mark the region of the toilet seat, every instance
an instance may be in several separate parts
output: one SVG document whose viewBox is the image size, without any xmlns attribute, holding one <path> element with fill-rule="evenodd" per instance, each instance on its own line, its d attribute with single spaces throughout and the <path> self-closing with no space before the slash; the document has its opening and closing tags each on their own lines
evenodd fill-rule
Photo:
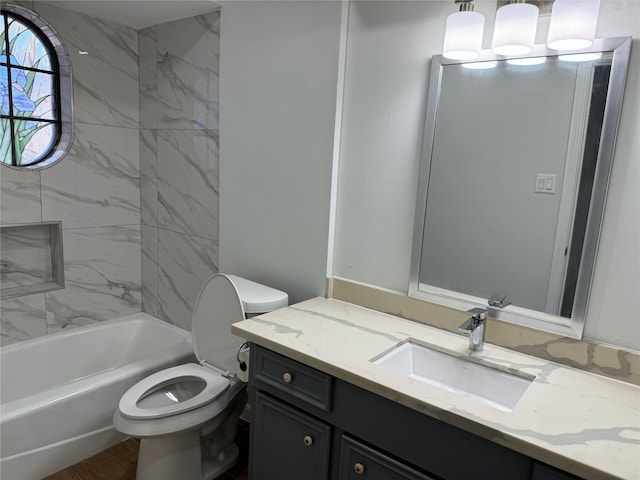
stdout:
<svg viewBox="0 0 640 480">
<path fill-rule="evenodd" d="M 129 389 L 121 398 L 119 404 L 119 411 L 123 416 L 133 419 L 153 419 L 176 415 L 193 410 L 212 402 L 223 394 L 229 387 L 230 381 L 211 368 L 191 363 L 166 369 L 151 375 L 142 380 Z M 190 398 L 168 405 L 156 407 L 139 407 L 139 402 L 148 395 L 162 388 L 186 380 L 192 380 L 201 381 L 205 384 L 202 390 Z"/>
</svg>

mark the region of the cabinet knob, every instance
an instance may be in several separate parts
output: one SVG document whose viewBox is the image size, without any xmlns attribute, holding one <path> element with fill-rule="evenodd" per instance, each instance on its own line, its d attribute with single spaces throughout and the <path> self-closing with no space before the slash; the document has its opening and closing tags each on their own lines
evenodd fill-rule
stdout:
<svg viewBox="0 0 640 480">
<path fill-rule="evenodd" d="M 286 371 L 283 375 L 283 379 L 285 383 L 291 383 L 293 377 L 291 373 L 287 372 Z"/>
<path fill-rule="evenodd" d="M 308 436 L 305 436 L 303 440 L 305 445 L 309 447 L 312 446 L 313 442 L 313 438 L 311 436 L 307 435 Z"/>
<path fill-rule="evenodd" d="M 365 468 L 365 467 L 363 464 L 359 463 L 355 463 L 354 468 L 355 473 L 359 475 L 360 475 L 364 474 Z"/>
</svg>

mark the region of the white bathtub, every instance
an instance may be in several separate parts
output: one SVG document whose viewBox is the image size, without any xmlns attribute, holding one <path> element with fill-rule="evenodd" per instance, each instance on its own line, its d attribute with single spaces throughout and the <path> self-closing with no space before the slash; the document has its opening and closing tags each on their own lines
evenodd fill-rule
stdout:
<svg viewBox="0 0 640 480">
<path fill-rule="evenodd" d="M 129 387 L 151 373 L 171 366 L 194 361 L 190 333 L 146 314 L 140 313 L 2 347 L 0 351 L 0 478 L 9 480 L 38 479 L 51 474 L 116 444 L 125 438 L 112 427 L 112 417 L 120 398 Z"/>
</svg>

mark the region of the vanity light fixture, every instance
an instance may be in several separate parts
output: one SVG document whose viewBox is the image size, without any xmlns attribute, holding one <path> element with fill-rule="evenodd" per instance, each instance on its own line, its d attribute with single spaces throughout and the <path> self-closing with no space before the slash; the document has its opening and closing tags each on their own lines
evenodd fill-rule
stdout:
<svg viewBox="0 0 640 480">
<path fill-rule="evenodd" d="M 443 52 L 445 58 L 456 60 L 470 60 L 479 56 L 482 45 L 484 26 L 484 15 L 474 11 L 474 5 L 472 0 L 455 0 L 455 4 L 459 4 L 459 11 L 449 15 L 446 22 Z"/>
<path fill-rule="evenodd" d="M 562 51 L 583 49 L 591 46 L 594 39 L 600 3 L 600 0 L 555 0 L 552 6 L 552 10 L 547 45 L 550 49 Z"/>
<path fill-rule="evenodd" d="M 523 58 L 519 58 L 509 59 L 506 62 L 511 65 L 522 66 L 531 66 L 543 64 L 547 61 L 546 57 L 527 57 Z"/>
<path fill-rule="evenodd" d="M 485 70 L 495 68 L 499 65 L 497 61 L 485 61 L 483 62 L 469 62 L 461 64 L 462 68 L 473 70 Z"/>
<path fill-rule="evenodd" d="M 587 53 L 570 54 L 560 55 L 557 57 L 559 61 L 570 62 L 585 62 L 599 60 L 602 56 L 602 52 L 589 52 Z"/>
<path fill-rule="evenodd" d="M 539 10 L 538 7 L 523 0 L 512 0 L 511 3 L 505 5 L 497 9 L 492 46 L 492 51 L 498 55 L 523 55 L 531 52 L 533 48 L 537 26 Z"/>
</svg>

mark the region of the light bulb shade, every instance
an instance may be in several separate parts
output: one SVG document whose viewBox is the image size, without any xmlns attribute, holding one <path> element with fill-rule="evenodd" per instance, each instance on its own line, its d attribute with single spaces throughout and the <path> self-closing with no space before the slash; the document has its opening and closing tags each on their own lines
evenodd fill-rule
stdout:
<svg viewBox="0 0 640 480">
<path fill-rule="evenodd" d="M 600 0 L 555 0 L 553 4 L 547 45 L 550 49 L 563 51 L 564 50 L 575 50 L 587 48 L 592 45 L 595 33 L 599 10 Z"/>
<path fill-rule="evenodd" d="M 521 55 L 526 54 L 532 51 L 535 40 L 539 10 L 536 6 L 526 3 L 513 3 L 505 5 L 498 9 L 496 16 L 492 46 L 493 52 L 499 55 Z"/>
<path fill-rule="evenodd" d="M 446 58 L 457 60 L 467 60 L 475 58 L 480 55 L 482 44 L 484 25 L 484 17 L 481 13 L 470 11 L 461 11 L 449 15 L 446 22 L 443 55 Z"/>
</svg>

